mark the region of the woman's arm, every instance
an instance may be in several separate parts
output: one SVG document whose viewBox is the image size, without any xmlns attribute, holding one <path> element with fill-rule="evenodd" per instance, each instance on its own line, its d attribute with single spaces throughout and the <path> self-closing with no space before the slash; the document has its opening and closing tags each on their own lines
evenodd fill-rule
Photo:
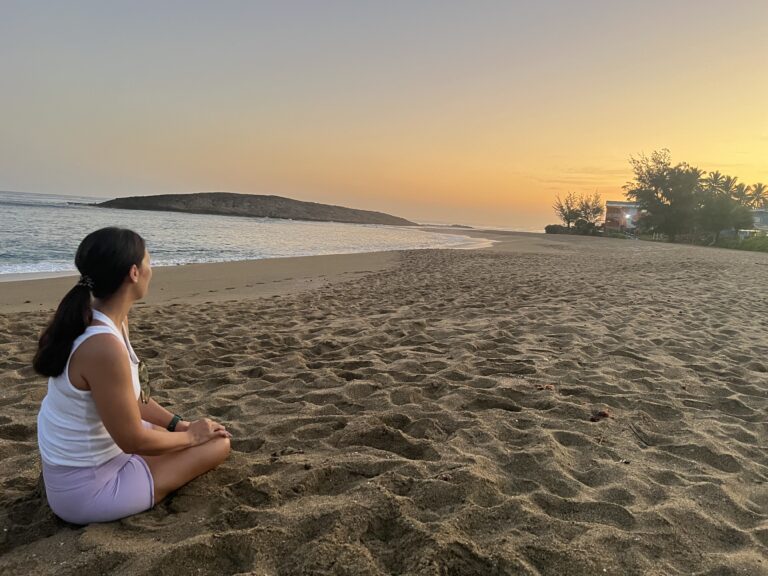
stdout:
<svg viewBox="0 0 768 576">
<path fill-rule="evenodd" d="M 203 443 L 217 436 L 229 436 L 224 428 L 209 421 L 198 421 L 192 429 L 178 434 L 146 429 L 141 424 L 141 413 L 135 398 L 129 361 L 121 342 L 112 336 L 106 334 L 90 337 L 76 352 L 78 365 L 85 367 L 82 371 L 83 376 L 89 385 L 94 402 L 105 427 L 116 443 L 124 452 L 143 455 L 156 455 L 179 450 Z"/>
<path fill-rule="evenodd" d="M 143 420 L 164 428 L 167 428 L 174 415 L 166 409 L 161 406 L 154 400 L 150 398 L 146 404 L 139 401 L 138 404 L 141 416 Z M 189 422 L 182 420 L 176 424 L 175 431 L 179 432 L 186 431 L 189 426 Z"/>
</svg>

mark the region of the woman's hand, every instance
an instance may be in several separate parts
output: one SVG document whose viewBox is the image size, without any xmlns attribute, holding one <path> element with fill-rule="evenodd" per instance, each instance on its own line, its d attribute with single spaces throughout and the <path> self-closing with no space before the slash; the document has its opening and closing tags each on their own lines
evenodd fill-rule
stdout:
<svg viewBox="0 0 768 576">
<path fill-rule="evenodd" d="M 175 432 L 184 432 L 188 431 L 191 424 L 189 421 L 184 420 L 180 420 L 177 424 L 175 428 Z M 215 422 L 214 422 L 214 424 L 219 424 Z M 231 433 L 230 436 L 231 438 Z"/>
<path fill-rule="evenodd" d="M 227 431 L 224 426 L 209 419 L 205 418 L 190 423 L 186 433 L 190 436 L 190 442 L 191 446 L 196 446 L 204 443 L 214 438 L 219 437 L 231 438 L 231 434 Z"/>
</svg>

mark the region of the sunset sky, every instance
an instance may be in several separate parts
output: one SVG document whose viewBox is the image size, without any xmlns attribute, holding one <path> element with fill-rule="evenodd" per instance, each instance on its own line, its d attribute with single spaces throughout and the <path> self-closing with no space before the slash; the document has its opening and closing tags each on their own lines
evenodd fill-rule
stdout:
<svg viewBox="0 0 768 576">
<path fill-rule="evenodd" d="M 413 220 L 536 229 L 555 221 L 551 206 L 556 193 L 600 191 L 604 199 L 622 199 L 621 187 L 630 177 L 628 156 L 667 147 L 675 160 L 736 176 L 747 183 L 768 182 L 768 0 L 656 0 L 398 1 L 250 1 L 0 2 L 0 190 L 102 196 L 218 191 L 269 194 L 387 212 Z"/>
</svg>

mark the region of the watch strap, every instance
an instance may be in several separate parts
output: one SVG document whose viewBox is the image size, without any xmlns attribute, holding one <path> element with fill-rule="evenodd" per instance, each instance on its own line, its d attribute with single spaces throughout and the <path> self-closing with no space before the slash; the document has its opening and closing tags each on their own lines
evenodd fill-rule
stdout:
<svg viewBox="0 0 768 576">
<path fill-rule="evenodd" d="M 177 414 L 174 414 L 173 417 L 167 427 L 167 430 L 171 432 L 175 431 L 176 426 L 178 422 L 182 420 L 182 417 Z"/>
</svg>

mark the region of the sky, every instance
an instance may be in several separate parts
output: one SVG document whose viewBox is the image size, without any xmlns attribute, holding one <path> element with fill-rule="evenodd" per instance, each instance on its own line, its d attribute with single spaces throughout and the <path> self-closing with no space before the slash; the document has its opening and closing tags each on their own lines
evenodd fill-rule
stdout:
<svg viewBox="0 0 768 576">
<path fill-rule="evenodd" d="M 535 230 L 557 220 L 551 207 L 556 194 L 599 192 L 604 199 L 623 199 L 621 186 L 631 179 L 629 157 L 668 147 L 674 160 L 732 175 L 749 184 L 768 179 L 768 0 L 555 0 L 209 1 L 0 1 L 0 190 L 107 197 L 209 191 L 269 194 L 390 213 L 419 222 L 455 223 Z"/>
</svg>

